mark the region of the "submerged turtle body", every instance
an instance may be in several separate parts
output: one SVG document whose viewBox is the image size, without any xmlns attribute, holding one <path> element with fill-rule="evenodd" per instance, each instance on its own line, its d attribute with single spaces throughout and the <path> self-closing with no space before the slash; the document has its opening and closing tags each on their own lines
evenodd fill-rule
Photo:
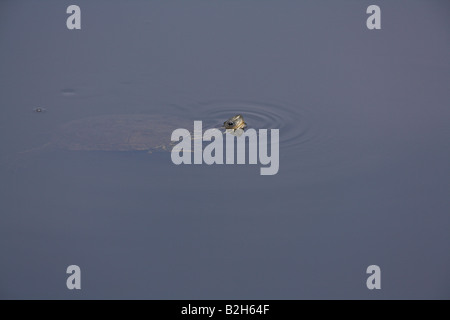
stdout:
<svg viewBox="0 0 450 320">
<path fill-rule="evenodd" d="M 132 115 L 113 115 L 95 116 L 72 121 L 60 127 L 58 133 L 52 141 L 51 145 L 67 150 L 88 151 L 149 151 L 157 149 L 167 150 L 171 144 L 171 135 L 173 131 L 178 128 L 189 128 L 193 125 L 187 120 L 170 116 L 130 114 Z"/>
<path fill-rule="evenodd" d="M 175 129 L 182 128 L 192 131 L 193 123 L 189 120 L 173 116 L 163 115 L 133 114 L 120 114 L 116 115 L 109 115 L 93 116 L 72 121 L 65 124 L 59 127 L 54 137 L 50 142 L 39 148 L 35 148 L 25 152 L 41 150 L 44 148 L 53 147 L 61 149 L 76 151 L 146 151 L 150 152 L 154 150 L 170 150 L 172 146 L 179 142 L 171 142 L 171 134 Z M 246 125 L 241 115 L 237 115 L 225 121 L 223 128 L 228 132 L 234 135 L 241 136 Z M 194 136 L 190 139 L 196 139 Z"/>
</svg>

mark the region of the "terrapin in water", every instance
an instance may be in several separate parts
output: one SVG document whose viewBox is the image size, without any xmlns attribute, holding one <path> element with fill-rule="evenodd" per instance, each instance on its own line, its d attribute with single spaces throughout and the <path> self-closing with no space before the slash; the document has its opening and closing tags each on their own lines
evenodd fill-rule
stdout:
<svg viewBox="0 0 450 320">
<path fill-rule="evenodd" d="M 156 115 L 126 114 L 120 115 L 110 115 L 94 116 L 72 121 L 59 127 L 57 133 L 51 141 L 44 146 L 47 147 L 55 147 L 66 150 L 85 151 L 141 151 L 166 150 L 170 151 L 172 146 L 177 142 L 171 142 L 171 135 L 174 130 L 178 128 L 191 128 L 193 124 L 188 120 L 172 116 Z M 241 114 L 231 118 L 224 123 L 224 127 L 228 132 L 242 130 L 246 125 Z"/>
<path fill-rule="evenodd" d="M 243 134 L 244 130 L 247 126 L 242 116 L 243 115 L 238 114 L 224 122 L 223 126 L 226 130 L 226 132 L 236 136 L 240 136 Z"/>
<path fill-rule="evenodd" d="M 247 125 L 244 120 L 242 116 L 242 115 L 239 114 L 231 118 L 224 122 L 224 128 L 227 129 L 235 130 L 239 129 L 243 129 L 247 127 Z"/>
</svg>

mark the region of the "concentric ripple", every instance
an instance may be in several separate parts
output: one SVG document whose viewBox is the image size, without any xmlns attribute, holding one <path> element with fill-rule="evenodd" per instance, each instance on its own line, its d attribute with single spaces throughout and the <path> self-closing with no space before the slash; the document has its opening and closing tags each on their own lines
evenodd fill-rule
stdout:
<svg viewBox="0 0 450 320">
<path fill-rule="evenodd" d="M 308 112 L 300 107 L 262 102 L 244 101 L 219 100 L 200 103 L 182 108 L 188 113 L 190 118 L 195 117 L 193 120 L 203 120 L 204 128 L 221 127 L 224 121 L 237 114 L 241 114 L 248 125 L 248 128 L 252 128 L 256 130 L 263 129 L 279 129 L 280 145 L 281 148 L 294 148 L 307 142 L 314 139 L 314 135 L 311 124 L 312 119 L 308 116 Z"/>
</svg>

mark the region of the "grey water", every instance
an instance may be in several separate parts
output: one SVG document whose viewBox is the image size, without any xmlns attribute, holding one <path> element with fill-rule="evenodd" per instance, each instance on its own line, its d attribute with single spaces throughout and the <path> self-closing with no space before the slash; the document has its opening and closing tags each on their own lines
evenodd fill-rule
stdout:
<svg viewBox="0 0 450 320">
<path fill-rule="evenodd" d="M 68 1 L 20 1 L 1 1 L 0 7 L 0 299 L 450 299 L 450 54 L 450 4 L 443 1 L 376 1 L 381 9 L 381 30 L 366 29 L 368 1 L 75 1 L 81 7 L 81 30 L 66 29 Z M 127 114 L 171 115 L 213 126 L 240 112 L 252 129 L 280 129 L 280 167 L 277 175 L 260 176 L 260 165 L 173 165 L 169 152 L 67 151 L 50 145 L 64 123 L 96 115 Z M 77 264 L 81 270 L 81 290 L 68 290 L 66 268 Z M 377 264 L 381 270 L 381 289 L 368 290 L 366 268 Z"/>
</svg>

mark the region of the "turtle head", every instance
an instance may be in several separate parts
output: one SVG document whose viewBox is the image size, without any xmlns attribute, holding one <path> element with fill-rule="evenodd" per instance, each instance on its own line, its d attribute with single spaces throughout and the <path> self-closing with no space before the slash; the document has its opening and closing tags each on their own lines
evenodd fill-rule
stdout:
<svg viewBox="0 0 450 320">
<path fill-rule="evenodd" d="M 240 129 L 244 129 L 247 125 L 244 121 L 243 116 L 239 114 L 231 118 L 224 122 L 224 128 L 227 129 L 234 129 L 232 130 Z"/>
</svg>

